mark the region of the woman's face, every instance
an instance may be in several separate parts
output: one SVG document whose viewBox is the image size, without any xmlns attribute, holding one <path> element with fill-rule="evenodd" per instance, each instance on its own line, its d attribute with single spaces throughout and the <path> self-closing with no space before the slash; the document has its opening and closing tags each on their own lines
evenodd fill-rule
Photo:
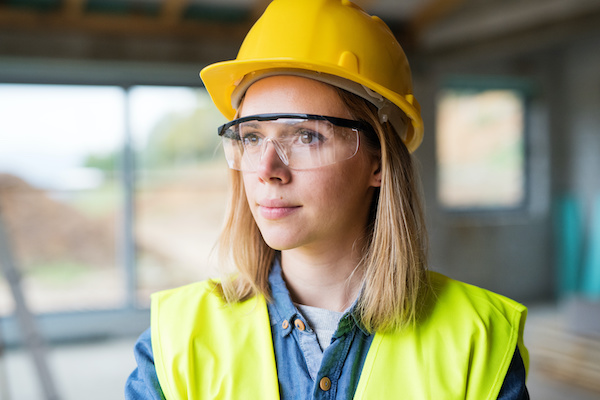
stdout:
<svg viewBox="0 0 600 400">
<path fill-rule="evenodd" d="M 292 170 L 282 162 L 271 144 L 267 144 L 266 150 L 255 172 L 243 172 L 243 180 L 248 203 L 254 218 L 267 244 L 277 250 L 285 250 L 302 248 L 314 251 L 329 251 L 333 249 L 348 251 L 358 238 L 363 237 L 368 220 L 369 210 L 375 187 L 380 186 L 379 160 L 361 146 L 354 157 L 337 163 L 308 170 Z M 296 113 L 313 114 L 352 119 L 351 115 L 342 103 L 335 89 L 323 83 L 306 78 L 289 76 L 275 76 L 259 80 L 247 90 L 239 117 L 270 113 Z"/>
</svg>

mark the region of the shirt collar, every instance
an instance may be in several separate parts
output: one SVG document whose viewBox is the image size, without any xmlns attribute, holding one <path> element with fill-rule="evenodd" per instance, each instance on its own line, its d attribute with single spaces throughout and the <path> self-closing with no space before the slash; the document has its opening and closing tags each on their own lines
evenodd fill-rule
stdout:
<svg viewBox="0 0 600 400">
<path fill-rule="evenodd" d="M 283 280 L 280 262 L 278 257 L 275 257 L 268 279 L 269 281 L 271 291 L 272 301 L 268 303 L 268 307 L 271 323 L 271 325 L 279 325 L 282 329 L 282 336 L 286 336 L 291 332 L 294 319 L 299 315 L 299 314 L 296 308 L 293 304 L 288 290 L 284 280 Z M 287 327 L 283 328 L 284 321 L 288 321 Z"/>
<path fill-rule="evenodd" d="M 275 257 L 268 279 L 270 285 L 272 300 L 268 305 L 269 312 L 272 325 L 276 324 L 281 326 L 286 319 L 290 325 L 287 329 L 283 329 L 282 335 L 286 335 L 290 333 L 293 320 L 301 315 L 292 302 L 288 289 L 282 275 L 282 270 L 279 257 Z M 364 327 L 360 321 L 359 314 L 357 309 L 358 297 L 351 306 L 344 312 L 334 336 L 339 337 L 352 330 L 355 325 L 368 337 L 370 334 Z"/>
<path fill-rule="evenodd" d="M 361 322 L 359 313 L 357 305 L 358 305 L 358 300 L 360 297 L 360 293 L 359 296 L 355 299 L 353 304 L 345 311 L 343 316 L 340 321 L 337 331 L 334 333 L 334 337 L 338 337 L 343 335 L 353 328 L 355 326 L 359 328 L 366 336 L 369 336 L 370 334 Z"/>
</svg>

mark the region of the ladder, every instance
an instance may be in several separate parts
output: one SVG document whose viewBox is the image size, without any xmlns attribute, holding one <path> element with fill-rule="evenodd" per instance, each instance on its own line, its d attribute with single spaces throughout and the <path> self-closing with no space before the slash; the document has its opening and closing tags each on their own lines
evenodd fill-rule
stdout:
<svg viewBox="0 0 600 400">
<path fill-rule="evenodd" d="M 27 306 L 21 284 L 21 277 L 14 257 L 13 256 L 8 233 L 2 218 L 2 210 L 0 206 L 0 267 L 10 287 L 15 303 L 15 309 L 19 325 L 23 335 L 23 339 L 32 357 L 41 386 L 46 400 L 59 400 L 59 398 L 50 371 L 47 361 L 46 352 L 41 335 L 36 324 L 35 318 Z M 4 393 L 0 391 L 0 396 L 7 396 L 8 390 L 2 381 L 4 387 Z M 2 342 L 0 339 L 0 357 L 2 354 Z M 4 378 L 0 375 L 0 382 Z"/>
</svg>

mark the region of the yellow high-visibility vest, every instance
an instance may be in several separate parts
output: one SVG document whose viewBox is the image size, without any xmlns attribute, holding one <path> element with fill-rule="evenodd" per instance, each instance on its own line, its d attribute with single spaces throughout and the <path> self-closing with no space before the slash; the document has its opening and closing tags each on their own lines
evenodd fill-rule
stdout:
<svg viewBox="0 0 600 400">
<path fill-rule="evenodd" d="M 455 281 L 436 273 L 430 273 L 433 290 L 427 301 L 424 315 L 415 326 L 392 333 L 376 333 L 368 351 L 354 399 L 469 400 L 496 400 L 517 346 L 527 369 L 528 353 L 523 343 L 523 331 L 527 312 L 525 307 L 507 298 L 480 288 Z M 278 381 L 267 306 L 264 297 L 258 296 L 246 301 L 230 305 L 225 304 L 207 281 L 153 294 L 151 310 L 151 335 L 155 366 L 161 387 L 167 400 L 212 399 L 279 400 Z"/>
</svg>

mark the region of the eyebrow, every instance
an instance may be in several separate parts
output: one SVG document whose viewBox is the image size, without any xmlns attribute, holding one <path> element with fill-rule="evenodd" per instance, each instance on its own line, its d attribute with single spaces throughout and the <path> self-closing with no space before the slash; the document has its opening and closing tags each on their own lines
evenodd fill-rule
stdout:
<svg viewBox="0 0 600 400">
<path fill-rule="evenodd" d="M 247 126 L 253 128 L 259 128 L 260 126 L 261 125 L 259 121 L 247 121 L 240 124 L 242 126 Z"/>
<path fill-rule="evenodd" d="M 240 128 L 239 127 L 238 136 L 246 129 L 255 129 L 261 136 L 265 135 L 268 128 L 266 126 L 274 123 L 277 127 L 273 137 L 280 138 L 286 137 L 295 134 L 297 129 L 308 129 L 323 134 L 328 135 L 331 131 L 335 130 L 336 125 L 327 120 L 323 120 L 296 118 L 282 118 L 263 120 L 250 120 L 244 121 L 239 124 Z M 318 125 L 322 128 L 317 129 Z"/>
<path fill-rule="evenodd" d="M 271 123 L 275 122 L 281 127 L 277 131 L 278 133 L 285 132 L 291 128 L 298 125 L 302 125 L 305 121 L 299 119 L 297 120 L 285 120 L 279 121 L 280 120 L 267 121 L 246 121 L 241 123 L 240 126 L 259 130 L 263 130 L 266 126 L 271 124 Z M 287 121 L 295 121 L 291 123 Z"/>
</svg>

